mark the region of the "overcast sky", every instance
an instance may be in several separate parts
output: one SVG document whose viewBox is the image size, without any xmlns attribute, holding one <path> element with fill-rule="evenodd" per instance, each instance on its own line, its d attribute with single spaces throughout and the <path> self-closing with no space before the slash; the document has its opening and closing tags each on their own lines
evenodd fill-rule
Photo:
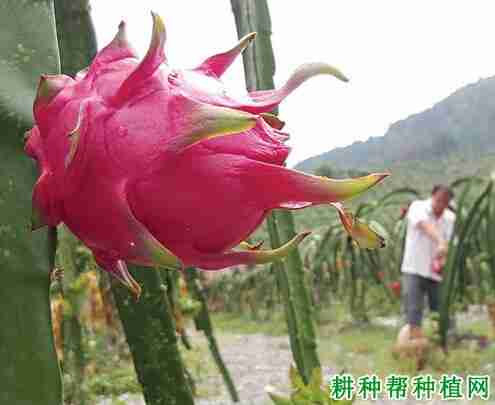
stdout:
<svg viewBox="0 0 495 405">
<path fill-rule="evenodd" d="M 272 38 L 277 66 L 275 81 L 280 86 L 299 64 L 312 61 L 325 61 L 338 67 L 352 80 L 348 83 L 342 83 L 330 77 L 317 77 L 304 84 L 281 105 L 280 114 L 287 124 L 292 150 L 289 160 L 289 166 L 311 156 L 373 136 L 382 136 L 393 122 L 430 107 L 460 87 L 484 77 L 495 75 L 495 2 L 480 0 L 398 0 L 348 0 L 344 1 L 322 0 L 305 1 L 269 0 L 273 33 Z M 92 12 L 100 48 L 113 38 L 120 20 L 127 21 L 129 39 L 142 56 L 146 52 L 151 30 L 150 10 L 156 11 L 164 18 L 168 36 L 166 50 L 170 64 L 178 68 L 194 67 L 207 56 L 230 48 L 237 40 L 234 21 L 229 0 L 91 0 Z M 227 85 L 239 94 L 245 90 L 242 64 L 240 60 L 223 76 Z"/>
</svg>

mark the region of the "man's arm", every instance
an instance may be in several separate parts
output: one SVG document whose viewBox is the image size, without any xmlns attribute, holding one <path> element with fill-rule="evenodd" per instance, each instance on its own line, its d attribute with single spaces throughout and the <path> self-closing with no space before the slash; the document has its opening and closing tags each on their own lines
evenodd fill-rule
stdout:
<svg viewBox="0 0 495 405">
<path fill-rule="evenodd" d="M 418 202 L 413 202 L 410 207 L 408 214 L 408 219 L 409 225 L 415 227 L 425 234 L 436 244 L 439 254 L 445 254 L 447 250 L 448 243 L 443 237 L 441 233 L 436 226 L 428 221 L 429 215 L 427 210 L 425 204 Z"/>
<path fill-rule="evenodd" d="M 443 238 L 435 225 L 424 221 L 419 221 L 417 225 L 419 229 L 427 235 L 431 240 L 437 244 L 438 252 L 441 255 L 446 254 L 448 246 L 448 242 Z"/>
</svg>

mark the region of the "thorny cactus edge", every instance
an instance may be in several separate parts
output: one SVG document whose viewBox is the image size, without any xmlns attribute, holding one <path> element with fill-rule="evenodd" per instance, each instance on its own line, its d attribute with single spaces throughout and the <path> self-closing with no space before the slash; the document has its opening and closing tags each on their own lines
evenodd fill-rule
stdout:
<svg viewBox="0 0 495 405">
<path fill-rule="evenodd" d="M 352 234 L 355 221 L 338 203 L 366 191 L 388 175 L 379 173 L 354 179 L 338 180 L 306 174 L 285 168 L 284 164 L 290 149 L 285 144 L 289 134 L 282 132 L 283 122 L 269 113 L 287 96 L 309 78 L 323 74 L 348 81 L 338 69 L 323 63 L 305 64 L 298 68 L 280 89 L 251 92 L 239 99 L 231 96 L 219 79 L 237 57 L 255 37 L 254 33 L 247 35 L 232 49 L 210 57 L 194 69 L 176 70 L 168 65 L 165 53 L 166 31 L 162 19 L 152 12 L 153 28 L 150 46 L 141 62 L 127 40 L 124 21 L 112 42 L 98 53 L 89 67 L 72 78 L 65 75 L 43 75 L 40 79 L 33 110 L 36 124 L 29 132 L 24 151 L 38 162 L 40 176 L 33 190 L 32 227 L 55 226 L 62 222 L 91 249 L 99 266 L 116 277 L 139 296 L 141 289 L 127 270 L 126 263 L 180 269 L 187 265 L 213 271 L 234 265 L 266 263 L 282 258 L 305 238 L 310 232 L 301 233 L 278 249 L 264 250 L 242 243 L 261 223 L 270 210 L 277 208 L 296 209 L 318 204 L 332 204 L 338 209 L 346 229 Z M 365 248 L 382 246 L 382 238 L 359 223 L 359 240 L 366 238 Z"/>
</svg>

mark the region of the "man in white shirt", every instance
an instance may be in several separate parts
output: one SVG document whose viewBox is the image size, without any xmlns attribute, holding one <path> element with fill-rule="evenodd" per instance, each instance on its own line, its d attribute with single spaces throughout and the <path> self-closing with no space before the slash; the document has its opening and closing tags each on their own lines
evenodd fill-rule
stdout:
<svg viewBox="0 0 495 405">
<path fill-rule="evenodd" d="M 434 187 L 431 198 L 414 202 L 410 205 L 407 215 L 407 230 L 404 255 L 401 270 L 403 274 L 403 282 L 405 289 L 405 304 L 406 316 L 411 338 L 422 337 L 421 328 L 424 298 L 427 294 L 430 310 L 438 312 L 439 302 L 439 287 L 441 279 L 441 274 L 435 271 L 435 267 L 446 255 L 449 241 L 452 237 L 455 220 L 455 214 L 448 207 L 453 195 L 452 191 L 447 186 L 439 185 Z"/>
</svg>

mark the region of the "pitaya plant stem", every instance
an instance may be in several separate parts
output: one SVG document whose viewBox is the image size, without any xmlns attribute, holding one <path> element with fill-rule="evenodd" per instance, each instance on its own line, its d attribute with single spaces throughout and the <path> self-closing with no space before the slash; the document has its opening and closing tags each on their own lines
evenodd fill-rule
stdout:
<svg viewBox="0 0 495 405">
<path fill-rule="evenodd" d="M 233 402 L 239 402 L 239 397 L 233 381 L 226 365 L 222 357 L 217 343 L 207 305 L 207 300 L 203 291 L 197 272 L 196 268 L 188 268 L 186 271 L 186 277 L 187 287 L 193 297 L 201 303 L 201 308 L 199 312 L 194 318 L 195 326 L 198 331 L 202 331 L 207 339 L 211 354 L 220 372 L 231 397 Z"/>
<path fill-rule="evenodd" d="M 484 214 L 484 210 L 485 204 L 489 204 L 494 184 L 493 181 L 489 181 L 484 189 L 468 209 L 464 205 L 466 202 L 464 198 L 459 202 L 454 234 L 459 236 L 452 239 L 449 245 L 449 250 L 446 264 L 443 271 L 443 278 L 439 311 L 440 319 L 439 326 L 440 342 L 444 350 L 447 351 L 447 334 L 450 322 L 450 310 L 456 293 L 457 281 L 460 269 L 464 264 L 467 257 L 467 241 L 472 237 L 472 233 L 477 231 Z"/>
<path fill-rule="evenodd" d="M 284 272 L 287 278 L 288 286 L 289 301 L 295 318 L 293 334 L 297 334 L 299 342 L 303 365 L 299 371 L 303 377 L 304 381 L 309 381 L 313 370 L 320 367 L 320 362 L 318 356 L 312 305 L 308 286 L 304 271 L 302 260 L 298 251 L 293 251 L 288 257 L 283 266 Z M 293 216 L 290 212 L 279 211 L 274 214 L 277 221 L 275 225 L 278 226 L 278 231 L 282 241 L 290 239 L 292 234 L 295 234 L 295 228 Z"/>
<path fill-rule="evenodd" d="M 79 71 L 87 66 L 97 53 L 97 47 L 96 36 L 90 13 L 90 9 L 89 0 L 54 0 L 57 30 L 61 64 L 61 71 L 69 76 L 73 76 Z"/>
<path fill-rule="evenodd" d="M 314 278 L 314 287 L 316 290 L 318 299 L 315 308 L 317 318 L 320 314 L 320 310 L 324 307 L 324 303 L 328 305 L 328 303 L 330 296 L 330 291 L 324 289 L 324 284 L 323 282 L 324 278 L 323 265 L 330 251 L 329 246 L 334 236 L 335 225 L 331 225 L 323 235 L 321 240 L 317 247 L 311 266 L 311 271 Z"/>
<path fill-rule="evenodd" d="M 31 192 L 36 176 L 35 165 L 23 155 L 23 134 L 32 123 L 32 102 L 39 74 L 47 71 L 55 73 L 59 71 L 58 53 L 52 0 L 29 0 L 21 2 L 14 0 L 5 0 L 0 3 L 0 105 L 0 126 L 2 130 L 0 141 L 0 256 L 1 281 L 0 287 L 0 403 L 12 405 L 30 404 L 43 405 L 62 404 L 62 388 L 59 368 L 54 346 L 51 322 L 49 297 L 50 273 L 53 267 L 56 235 L 53 229 L 44 230 L 31 234 L 29 223 L 31 214 Z"/>
<path fill-rule="evenodd" d="M 277 276 L 277 283 L 281 294 L 289 334 L 290 343 L 292 354 L 298 370 L 304 369 L 304 361 L 300 338 L 298 331 L 296 311 L 292 297 L 291 298 L 290 287 L 287 272 L 283 263 L 281 262 L 277 262 L 272 264 Z M 267 226 L 271 244 L 272 246 L 276 246 L 280 245 L 280 239 L 275 215 L 273 214 L 267 217 Z"/>
<path fill-rule="evenodd" d="M 85 366 L 83 340 L 83 327 L 79 321 L 80 307 L 80 292 L 73 289 L 79 273 L 75 261 L 75 250 L 77 243 L 76 239 L 64 224 L 58 227 L 59 240 L 58 252 L 61 266 L 64 272 L 63 284 L 64 298 L 67 302 L 70 309 L 69 313 L 64 315 L 63 328 L 64 359 L 63 364 L 64 373 L 70 373 L 73 378 L 73 395 L 71 402 L 82 405 L 86 403 L 86 395 L 84 389 Z M 68 1 L 54 0 L 57 39 L 59 47 L 61 68 L 62 72 L 73 76 L 90 62 L 96 52 L 96 38 L 89 11 L 89 5 L 88 0 L 80 0 Z"/>
<path fill-rule="evenodd" d="M 126 336 L 133 358 L 138 379 L 143 388 L 144 397 L 147 405 L 193 405 L 194 401 L 190 387 L 186 379 L 185 370 L 178 347 L 178 343 L 173 315 L 169 302 L 163 289 L 160 273 L 154 270 L 134 267 L 130 267 L 130 271 L 135 279 L 143 287 L 143 292 L 138 302 L 128 290 L 115 280 L 112 280 L 112 289 Z"/>
<path fill-rule="evenodd" d="M 371 271 L 375 279 L 382 287 L 387 298 L 390 302 L 394 302 L 394 298 L 389 288 L 387 288 L 385 281 L 378 276 L 378 272 L 385 267 L 380 259 L 379 253 L 375 251 L 366 251 L 364 254 L 368 260 Z M 397 242 L 402 245 L 402 241 L 400 240 Z"/>
<path fill-rule="evenodd" d="M 108 343 L 109 348 L 116 345 L 120 332 L 120 326 L 117 320 L 117 315 L 115 303 L 112 295 L 110 282 L 107 273 L 101 272 L 98 278 L 98 287 L 102 298 L 105 314 L 105 318 L 107 330 L 106 332 Z"/>
<path fill-rule="evenodd" d="M 487 250 L 491 251 L 492 253 L 490 256 L 489 261 L 490 266 L 491 270 L 491 287 L 493 292 L 495 289 L 495 254 L 493 254 L 495 250 L 495 228 L 493 225 L 495 222 L 495 198 L 491 198 L 491 201 L 489 209 L 489 214 L 487 218 L 486 230 L 487 236 L 486 235 L 487 245 Z"/>
<path fill-rule="evenodd" d="M 170 305 L 176 321 L 176 329 L 180 336 L 182 343 L 187 350 L 190 350 L 192 347 L 190 343 L 184 323 L 184 317 L 180 305 L 180 298 L 179 283 L 180 273 L 176 271 L 172 270 L 165 270 L 165 274 L 162 275 L 163 279 L 166 280 L 168 288 L 167 293 Z"/>
<path fill-rule="evenodd" d="M 239 39 L 251 32 L 257 32 L 257 37 L 255 43 L 244 51 L 243 56 L 243 60 L 245 75 L 246 87 L 249 91 L 253 91 L 263 89 L 274 89 L 274 84 L 273 77 L 275 73 L 275 61 L 273 49 L 271 41 L 271 20 L 268 5 L 266 0 L 231 0 L 231 3 Z"/>
<path fill-rule="evenodd" d="M 357 295 L 356 270 L 357 272 L 356 265 L 355 254 L 351 239 L 347 237 L 347 251 L 349 255 L 350 259 L 349 278 L 350 287 L 349 304 L 350 308 L 350 312 L 354 320 L 356 319 L 356 307 Z"/>
<path fill-rule="evenodd" d="M 63 338 L 64 352 L 63 367 L 64 373 L 72 374 L 73 381 L 75 381 L 71 403 L 81 405 L 86 404 L 86 397 L 84 389 L 85 367 L 85 359 L 83 343 L 83 327 L 79 320 L 81 296 L 82 292 L 75 288 L 76 281 L 80 273 L 75 262 L 75 249 L 77 242 L 75 238 L 65 226 L 63 225 L 58 227 L 58 253 L 59 263 L 63 271 L 63 295 L 69 309 L 68 313 L 64 313 L 63 326 Z"/>
<path fill-rule="evenodd" d="M 305 382 L 308 383 L 314 368 L 320 368 L 310 296 L 304 274 L 302 261 L 299 253 L 296 248 L 289 255 L 284 263 L 275 264 L 280 278 L 280 284 L 284 290 L 283 294 L 292 351 L 297 367 Z M 271 22 L 267 0 L 231 0 L 234 15 L 239 39 L 250 32 L 257 32 L 257 39 L 254 44 L 243 53 L 246 84 L 248 91 L 270 89 L 274 88 L 275 59 L 271 42 Z M 276 248 L 296 235 L 293 217 L 289 211 L 276 211 L 269 216 L 269 231 L 272 248 Z"/>
</svg>

